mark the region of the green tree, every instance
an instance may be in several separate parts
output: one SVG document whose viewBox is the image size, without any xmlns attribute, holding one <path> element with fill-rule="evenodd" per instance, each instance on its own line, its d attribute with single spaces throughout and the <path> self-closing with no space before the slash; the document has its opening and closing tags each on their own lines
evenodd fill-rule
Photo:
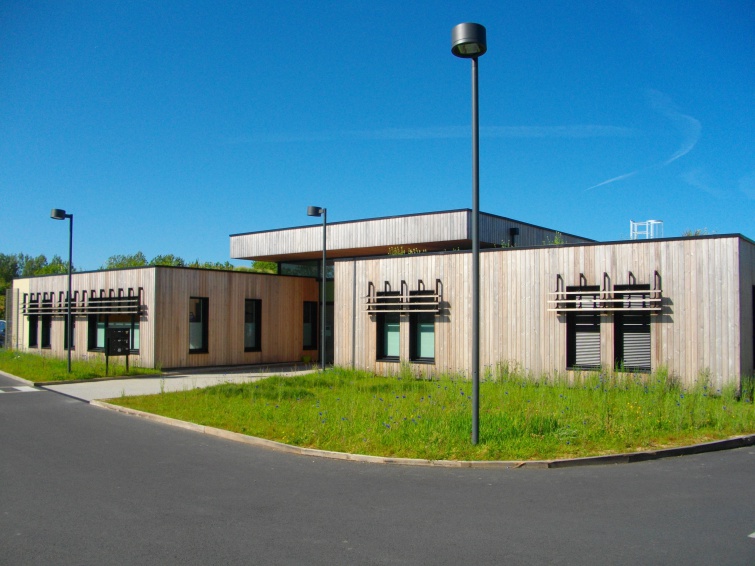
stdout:
<svg viewBox="0 0 755 566">
<path fill-rule="evenodd" d="M 159 255 L 154 257 L 149 263 L 149 265 L 154 266 L 164 266 L 185 267 L 186 263 L 184 259 L 180 257 L 176 256 L 172 254 L 167 254 L 165 255 Z"/>
<path fill-rule="evenodd" d="M 61 259 L 60 256 L 55 255 L 49 263 L 45 255 L 32 256 L 21 253 L 17 254 L 0 254 L 0 319 L 6 319 L 5 305 L 6 291 L 10 288 L 13 279 L 21 277 L 30 277 L 39 275 L 60 274 L 67 273 L 68 268 L 68 264 Z"/>
<path fill-rule="evenodd" d="M 34 257 L 22 254 L 18 254 L 21 272 L 20 277 L 31 277 L 37 275 L 47 264 L 47 259 L 45 255 L 41 255 Z"/>
<path fill-rule="evenodd" d="M 249 270 L 253 272 L 264 273 L 277 274 L 278 270 L 278 266 L 276 262 L 253 261 L 250 268 L 238 267 L 235 269 L 240 270 Z"/>
<path fill-rule="evenodd" d="M 63 262 L 61 256 L 55 255 L 50 262 L 40 267 L 35 271 L 34 275 L 68 274 L 68 262 Z"/>
<path fill-rule="evenodd" d="M 101 268 L 102 269 L 107 270 L 125 268 L 143 267 L 148 265 L 146 258 L 142 252 L 139 251 L 131 255 L 116 255 L 110 256 L 106 262 Z"/>
</svg>

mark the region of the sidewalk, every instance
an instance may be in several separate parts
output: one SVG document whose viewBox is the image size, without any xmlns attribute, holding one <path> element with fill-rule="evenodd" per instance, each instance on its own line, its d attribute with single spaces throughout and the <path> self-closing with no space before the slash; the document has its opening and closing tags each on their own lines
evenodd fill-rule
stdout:
<svg viewBox="0 0 755 566">
<path fill-rule="evenodd" d="M 218 370 L 209 369 L 179 373 L 169 373 L 162 376 L 146 376 L 98 381 L 61 384 L 50 383 L 37 385 L 39 388 L 57 392 L 87 402 L 97 399 L 107 399 L 128 396 L 145 395 L 202 388 L 224 383 L 237 383 L 252 382 L 271 376 L 287 376 L 302 375 L 313 372 L 313 368 L 286 364 L 287 365 L 260 367 L 248 367 L 243 369 L 225 368 Z"/>
</svg>

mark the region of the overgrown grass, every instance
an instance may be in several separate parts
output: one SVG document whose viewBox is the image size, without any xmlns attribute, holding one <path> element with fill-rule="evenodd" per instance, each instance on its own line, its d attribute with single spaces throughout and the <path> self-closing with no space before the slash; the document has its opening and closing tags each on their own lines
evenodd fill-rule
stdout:
<svg viewBox="0 0 755 566">
<path fill-rule="evenodd" d="M 96 359 L 84 361 L 72 360 L 71 373 L 67 372 L 67 359 L 61 359 L 5 349 L 0 349 L 0 370 L 25 379 L 36 382 L 49 382 L 75 380 L 81 380 L 105 377 L 105 359 Z M 160 375 L 160 370 L 130 366 L 127 373 L 124 358 L 110 358 L 108 376 L 115 376 Z"/>
<path fill-rule="evenodd" d="M 543 380 L 525 378 L 502 367 L 480 385 L 480 443 L 471 445 L 471 382 L 447 377 L 428 379 L 415 378 L 406 372 L 394 377 L 379 377 L 370 373 L 336 368 L 300 377 L 272 378 L 249 384 L 225 384 L 206 389 L 111 400 L 116 404 L 201 424 L 306 447 L 363 454 L 430 459 L 483 460 L 520 460 L 562 458 L 632 451 L 688 444 L 755 432 L 755 416 L 751 388 L 749 395 L 739 399 L 733 387 L 715 392 L 704 382 L 691 391 L 685 391 L 663 370 L 649 377 L 608 377 L 599 373 L 585 374 L 571 385 L 565 379 Z"/>
</svg>

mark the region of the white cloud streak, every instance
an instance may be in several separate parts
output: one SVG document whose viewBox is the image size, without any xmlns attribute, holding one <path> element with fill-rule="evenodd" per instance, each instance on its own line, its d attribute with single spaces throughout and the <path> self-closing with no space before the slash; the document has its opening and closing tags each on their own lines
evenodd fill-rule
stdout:
<svg viewBox="0 0 755 566">
<path fill-rule="evenodd" d="M 669 97 L 660 91 L 650 89 L 646 94 L 651 108 L 655 111 L 674 123 L 683 137 L 682 143 L 677 151 L 664 161 L 617 176 L 594 185 L 583 190 L 587 191 L 625 179 L 648 170 L 666 166 L 686 155 L 694 148 L 699 140 L 702 129 L 701 123 L 693 117 L 680 112 Z"/>
</svg>

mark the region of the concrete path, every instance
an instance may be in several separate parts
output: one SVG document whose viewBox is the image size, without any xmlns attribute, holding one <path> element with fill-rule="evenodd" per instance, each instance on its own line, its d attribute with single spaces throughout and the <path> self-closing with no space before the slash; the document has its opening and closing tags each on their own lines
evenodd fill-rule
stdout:
<svg viewBox="0 0 755 566">
<path fill-rule="evenodd" d="M 150 376 L 112 379 L 108 380 L 61 384 L 39 384 L 41 388 L 61 393 L 74 398 L 89 401 L 97 399 L 109 399 L 124 396 L 146 395 L 208 387 L 222 383 L 237 383 L 252 382 L 271 376 L 290 376 L 307 374 L 314 370 L 309 366 L 297 366 L 288 364 L 286 365 L 259 367 L 248 367 L 243 369 L 229 368 L 225 370 L 169 374 L 161 376 Z"/>
</svg>

